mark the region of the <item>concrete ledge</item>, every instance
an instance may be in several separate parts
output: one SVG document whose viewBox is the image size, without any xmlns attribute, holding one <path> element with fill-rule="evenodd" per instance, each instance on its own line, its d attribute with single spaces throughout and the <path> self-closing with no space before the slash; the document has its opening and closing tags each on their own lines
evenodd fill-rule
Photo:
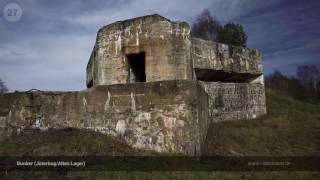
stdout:
<svg viewBox="0 0 320 180">
<path fill-rule="evenodd" d="M 245 48 L 223 44 L 204 40 L 196 38 L 191 38 L 191 52 L 195 70 L 196 69 L 204 69 L 206 70 L 211 69 L 216 71 L 220 71 L 232 73 L 244 73 L 254 75 L 259 75 L 263 74 L 263 68 L 261 58 L 262 60 L 262 55 L 260 51 L 256 49 Z"/>
</svg>

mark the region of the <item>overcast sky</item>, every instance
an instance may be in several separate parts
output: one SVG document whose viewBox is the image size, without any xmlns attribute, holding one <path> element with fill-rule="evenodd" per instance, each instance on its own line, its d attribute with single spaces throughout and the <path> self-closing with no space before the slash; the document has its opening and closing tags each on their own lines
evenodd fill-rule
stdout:
<svg viewBox="0 0 320 180">
<path fill-rule="evenodd" d="M 16 22 L 8 22 L 2 14 L 0 20 L 0 78 L 4 80 L 11 91 L 18 90 L 28 90 L 34 88 L 44 90 L 78 90 L 85 89 L 85 71 L 88 60 L 95 41 L 97 30 L 104 25 L 120 20 L 144 15 L 157 13 L 170 19 L 192 23 L 196 17 L 204 8 L 208 8 L 213 15 L 223 23 L 232 22 L 242 24 L 248 36 L 248 47 L 261 49 L 264 56 L 263 61 L 266 75 L 277 69 L 288 74 L 294 74 L 297 66 L 304 64 L 315 64 L 320 68 L 320 0 L 314 0 L 92 0 L 88 1 L 46 0 L 15 0 L 14 2 L 20 5 L 23 13 L 20 20 Z M 6 4 L 13 1 L 5 0 L 0 0 L 1 13 Z"/>
</svg>

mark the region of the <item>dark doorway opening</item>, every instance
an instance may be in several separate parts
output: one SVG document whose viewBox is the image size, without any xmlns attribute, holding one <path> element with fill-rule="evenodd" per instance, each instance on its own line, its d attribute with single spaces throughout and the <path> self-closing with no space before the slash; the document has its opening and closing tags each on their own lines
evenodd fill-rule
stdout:
<svg viewBox="0 0 320 180">
<path fill-rule="evenodd" d="M 127 55 L 127 58 L 129 66 L 129 81 L 130 83 L 135 82 L 146 82 L 145 65 L 145 54 L 143 51 L 142 53 L 132 54 Z"/>
<path fill-rule="evenodd" d="M 93 85 L 93 80 L 90 80 L 88 84 L 87 82 L 87 88 L 91 88 Z"/>
</svg>

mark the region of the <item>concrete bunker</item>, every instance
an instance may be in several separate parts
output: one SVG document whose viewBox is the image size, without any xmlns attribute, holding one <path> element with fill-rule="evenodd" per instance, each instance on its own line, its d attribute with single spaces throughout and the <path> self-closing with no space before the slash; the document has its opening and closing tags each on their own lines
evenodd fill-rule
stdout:
<svg viewBox="0 0 320 180">
<path fill-rule="evenodd" d="M 141 52 L 139 53 L 134 53 L 126 55 L 126 57 L 128 64 L 128 81 L 129 83 L 140 82 L 146 82 L 145 62 L 145 52 Z"/>
<path fill-rule="evenodd" d="M 229 120 L 252 119 L 266 113 L 265 94 L 263 79 L 263 67 L 261 61 L 262 55 L 259 50 L 232 46 L 190 37 L 190 29 L 188 23 L 171 21 L 159 15 L 150 15 L 112 23 L 102 28 L 98 31 L 96 43 L 94 47 L 87 66 L 87 87 L 92 89 L 72 92 L 18 92 L 5 94 L 0 96 L 0 138 L 18 133 L 26 127 L 45 129 L 52 128 L 85 128 L 123 138 L 125 142 L 132 147 L 161 152 L 176 152 L 191 155 L 200 154 L 202 149 L 209 125 L 216 122 Z"/>
</svg>

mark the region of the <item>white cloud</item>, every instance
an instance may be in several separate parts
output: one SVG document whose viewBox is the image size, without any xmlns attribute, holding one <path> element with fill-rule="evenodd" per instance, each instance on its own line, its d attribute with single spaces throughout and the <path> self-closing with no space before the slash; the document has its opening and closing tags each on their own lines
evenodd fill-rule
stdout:
<svg viewBox="0 0 320 180">
<path fill-rule="evenodd" d="M 93 46 L 95 37 L 93 36 L 82 36 L 72 35 L 53 36 L 47 36 L 35 38 L 28 37 L 24 39 L 25 41 L 15 44 L 8 44 L 2 47 L 0 53 L 0 76 L 4 79 L 11 90 L 17 89 L 22 90 L 27 90 L 33 88 L 42 89 L 48 87 L 54 88 L 52 90 L 74 90 L 85 87 L 85 71 L 87 62 Z M 70 82 L 73 79 L 77 79 L 82 81 L 74 82 Z M 15 51 L 14 55 L 11 54 Z"/>
</svg>

